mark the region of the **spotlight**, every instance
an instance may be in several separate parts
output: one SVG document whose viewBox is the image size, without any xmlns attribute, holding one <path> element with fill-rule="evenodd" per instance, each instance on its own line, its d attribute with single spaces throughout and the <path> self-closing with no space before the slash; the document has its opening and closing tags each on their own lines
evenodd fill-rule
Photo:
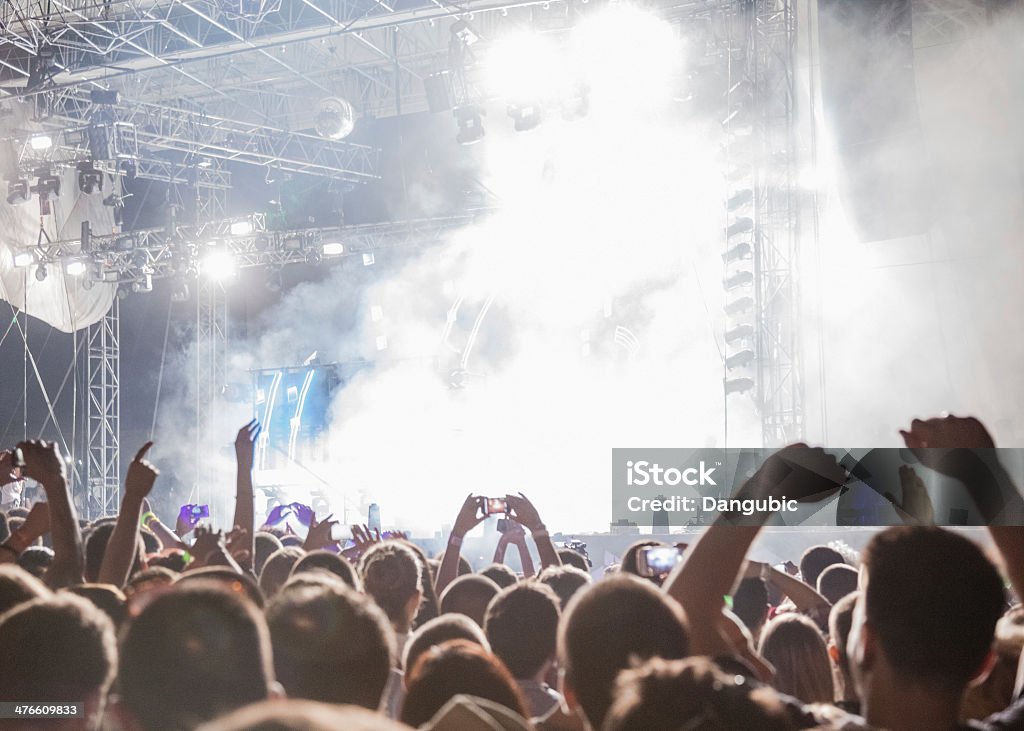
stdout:
<svg viewBox="0 0 1024 731">
<path fill-rule="evenodd" d="M 315 128 L 318 134 L 326 139 L 337 140 L 345 138 L 353 131 L 355 123 L 355 112 L 350 102 L 337 97 L 330 97 L 320 101 L 316 107 Z"/>
<path fill-rule="evenodd" d="M 749 258 L 752 254 L 752 248 L 750 244 L 746 242 L 742 242 L 728 249 L 726 253 L 721 256 L 726 263 L 738 261 Z"/>
<path fill-rule="evenodd" d="M 9 181 L 8 188 L 7 202 L 11 205 L 20 205 L 25 203 L 31 198 L 31 191 L 29 181 L 23 177 Z"/>
<path fill-rule="evenodd" d="M 236 236 L 245 236 L 251 234 L 255 228 L 250 220 L 244 220 L 242 221 L 236 221 L 231 223 L 229 229 L 231 235 Z"/>
<path fill-rule="evenodd" d="M 378 335 L 375 339 L 375 343 L 377 351 L 382 351 L 388 349 L 388 338 L 384 335 Z"/>
<path fill-rule="evenodd" d="M 382 320 L 384 316 L 382 307 L 376 305 L 370 306 L 370 311 L 371 321 L 378 322 Z"/>
<path fill-rule="evenodd" d="M 38 282 L 42 282 L 46 280 L 48 274 L 48 270 L 44 264 L 39 264 L 36 269 L 35 276 Z"/>
<path fill-rule="evenodd" d="M 727 228 L 727 236 L 731 237 L 738 234 L 748 232 L 753 229 L 753 220 L 748 217 L 742 217 L 737 219 L 734 223 Z"/>
<path fill-rule="evenodd" d="M 45 170 L 37 171 L 38 179 L 36 186 L 34 188 L 41 198 L 55 198 L 60 196 L 61 190 L 61 178 L 57 175 Z"/>
<path fill-rule="evenodd" d="M 23 267 L 30 266 L 34 261 L 34 257 L 32 253 L 28 252 L 20 252 L 15 254 L 13 258 L 14 267 Z"/>
<path fill-rule="evenodd" d="M 746 349 L 738 352 L 726 358 L 725 363 L 726 368 L 730 370 L 747 366 L 754 361 L 755 355 L 752 350 Z"/>
<path fill-rule="evenodd" d="M 78 187 L 81 192 L 87 194 L 92 194 L 103 188 L 103 178 L 101 173 L 95 169 L 92 161 L 79 163 L 77 167 L 78 171 Z"/>
<path fill-rule="evenodd" d="M 456 118 L 459 130 L 455 140 L 460 144 L 467 145 L 479 142 L 485 135 L 485 130 L 483 126 L 482 113 L 478 107 L 471 106 L 457 108 L 454 113 Z"/>
<path fill-rule="evenodd" d="M 338 242 L 331 242 L 323 245 L 322 249 L 324 256 L 337 256 L 344 253 L 344 247 L 342 243 Z"/>
<path fill-rule="evenodd" d="M 234 276 L 235 272 L 235 262 L 233 257 L 230 252 L 219 249 L 215 249 L 207 254 L 203 259 L 201 268 L 204 275 L 214 281 L 222 282 Z"/>
<path fill-rule="evenodd" d="M 750 378 L 738 378 L 736 379 L 726 379 L 724 382 L 724 389 L 726 394 L 744 393 L 754 388 L 754 381 Z"/>
<path fill-rule="evenodd" d="M 731 290 L 743 286 L 751 284 L 754 279 L 753 273 L 749 271 L 740 271 L 725 279 L 723 283 L 726 290 Z"/>
<path fill-rule="evenodd" d="M 751 309 L 754 303 L 753 298 L 748 296 L 745 296 L 728 303 L 724 308 L 725 313 L 728 315 L 734 315 L 742 313 Z"/>
<path fill-rule="evenodd" d="M 513 105 L 508 108 L 508 114 L 514 121 L 514 127 L 515 131 L 519 132 L 532 130 L 538 126 L 542 120 L 539 108 L 535 106 L 521 106 Z"/>
<path fill-rule="evenodd" d="M 747 338 L 751 338 L 754 334 L 754 330 L 753 325 L 745 323 L 737 326 L 727 331 L 724 336 L 726 343 L 733 343 Z"/>
<path fill-rule="evenodd" d="M 364 266 L 372 266 L 375 262 L 375 257 L 374 253 L 370 252 L 364 252 L 362 255 L 362 262 Z"/>
<path fill-rule="evenodd" d="M 480 40 L 480 36 L 475 31 L 466 21 L 461 19 L 452 25 L 450 30 L 452 35 L 467 46 L 471 46 Z"/>
<path fill-rule="evenodd" d="M 53 144 L 53 140 L 49 135 L 43 134 L 32 135 L 29 141 L 32 149 L 38 151 L 46 150 L 51 148 Z"/>
<path fill-rule="evenodd" d="M 87 265 L 84 261 L 76 260 L 70 260 L 65 265 L 65 271 L 68 275 L 77 277 L 84 275 L 87 271 Z"/>
</svg>

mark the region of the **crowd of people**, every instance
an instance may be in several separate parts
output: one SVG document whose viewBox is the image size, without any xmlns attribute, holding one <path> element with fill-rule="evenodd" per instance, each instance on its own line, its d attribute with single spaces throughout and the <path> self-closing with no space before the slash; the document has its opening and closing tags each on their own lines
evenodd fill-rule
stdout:
<svg viewBox="0 0 1024 731">
<path fill-rule="evenodd" d="M 257 525 L 252 480 L 256 422 L 240 429 L 235 444 L 238 468 L 233 523 L 217 531 L 194 506 L 184 506 L 172 527 L 153 513 L 147 500 L 159 477 L 143 446 L 128 467 L 119 514 L 90 522 L 79 520 L 69 491 L 64 460 L 55 444 L 29 440 L 0 455 L 0 474 L 24 475 L 41 484 L 46 500 L 0 513 L 0 703 L 78 705 L 79 715 L 53 719 L 0 718 L 0 728 L 236 731 L 246 729 L 703 731 L 734 729 L 886 729 L 897 731 L 1024 728 L 1023 665 L 1024 617 L 1024 505 L 1006 470 L 976 452 L 994 446 L 983 424 L 972 418 L 945 417 L 912 423 L 902 436 L 921 463 L 963 482 L 989 524 L 987 545 L 923 522 L 878 531 L 856 561 L 828 546 L 811 546 L 785 568 L 749 561 L 747 552 L 771 515 L 721 514 L 692 545 L 675 547 L 683 559 L 663 572 L 648 558 L 653 550 L 674 548 L 652 540 L 634 543 L 617 566 L 592 569 L 582 555 L 556 547 L 537 507 L 523 494 L 505 496 L 505 523 L 492 564 L 476 572 L 460 554 L 463 539 L 487 516 L 486 498 L 470 495 L 459 509 L 442 555 L 430 556 L 406 536 L 353 525 L 351 538 L 339 542 L 336 522 L 299 503 L 278 507 Z M 771 456 L 740 489 L 742 499 L 823 500 L 842 488 L 846 473 L 825 451 L 794 444 Z M 521 573 L 504 563 L 514 546 Z M 305 530 L 281 529 L 285 516 Z"/>
</svg>

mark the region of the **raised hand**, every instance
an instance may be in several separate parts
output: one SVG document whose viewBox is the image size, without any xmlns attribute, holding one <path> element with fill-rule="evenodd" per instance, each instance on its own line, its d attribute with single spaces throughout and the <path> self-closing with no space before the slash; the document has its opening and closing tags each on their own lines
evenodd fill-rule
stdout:
<svg viewBox="0 0 1024 731">
<path fill-rule="evenodd" d="M 524 527 L 512 518 L 508 518 L 506 524 L 506 529 L 501 538 L 507 543 L 513 545 L 520 545 L 525 544 L 526 538 L 526 533 Z"/>
<path fill-rule="evenodd" d="M 342 553 L 345 557 L 351 561 L 356 561 L 360 557 L 375 544 L 381 542 L 381 537 L 379 531 L 371 531 L 367 525 L 353 525 L 350 527 L 353 543 L 354 545 L 345 549 Z"/>
<path fill-rule="evenodd" d="M 311 519 L 310 527 L 303 545 L 304 550 L 311 551 L 325 548 L 337 542 L 331 538 L 332 528 L 340 523 L 332 519 L 334 514 L 330 514 L 322 521 L 316 521 L 315 517 Z"/>
<path fill-rule="evenodd" d="M 289 506 L 292 510 L 298 522 L 303 526 L 310 527 L 315 519 L 315 514 L 311 507 L 298 502 L 294 502 Z"/>
<path fill-rule="evenodd" d="M 292 511 L 292 506 L 280 504 L 274 507 L 268 515 L 264 524 L 267 526 L 274 526 L 278 524 L 287 517 L 288 513 Z"/>
<path fill-rule="evenodd" d="M 253 419 L 242 427 L 237 434 L 235 442 L 235 450 L 237 463 L 240 469 L 247 469 L 251 471 L 254 463 L 254 454 L 256 442 L 261 432 L 261 427 L 256 419 Z"/>
<path fill-rule="evenodd" d="M 899 468 L 903 499 L 902 503 L 897 502 L 891 493 L 886 492 L 885 496 L 900 512 L 901 517 L 906 523 L 909 516 L 911 524 L 920 525 L 934 525 L 934 508 L 923 481 L 912 467 L 904 465 Z"/>
<path fill-rule="evenodd" d="M 813 448 L 801 443 L 785 446 L 768 457 L 755 474 L 741 489 L 741 493 L 753 492 L 755 497 L 771 497 L 793 499 L 803 502 L 816 502 L 838 491 L 846 481 L 846 473 L 833 456 L 818 448 Z"/>
<path fill-rule="evenodd" d="M 245 566 L 249 565 L 252 557 L 250 548 L 251 542 L 247 530 L 236 525 L 227 535 L 225 539 L 226 547 L 228 552 L 240 565 Z"/>
<path fill-rule="evenodd" d="M 540 518 L 539 513 L 530 501 L 521 491 L 518 495 L 507 495 L 506 499 L 509 510 L 509 515 L 514 521 L 532 532 L 544 529 L 544 525 Z"/>
<path fill-rule="evenodd" d="M 196 528 L 201 518 L 194 509 L 201 506 L 189 503 L 181 506 L 177 517 L 176 526 L 176 532 L 179 537 L 183 537 Z"/>
<path fill-rule="evenodd" d="M 25 460 L 24 474 L 42 485 L 47 494 L 52 490 L 64 484 L 66 477 L 66 464 L 56 443 L 39 440 L 29 440 L 18 444 L 17 448 L 21 450 Z"/>
<path fill-rule="evenodd" d="M 452 528 L 452 534 L 462 538 L 470 531 L 485 519 L 481 512 L 481 506 L 483 498 L 470 494 L 465 500 L 457 516 Z"/>
<path fill-rule="evenodd" d="M 125 489 L 126 497 L 130 496 L 137 499 L 141 502 L 148 496 L 152 489 L 159 472 L 151 463 L 145 460 L 145 456 L 153 445 L 153 441 L 147 441 L 139 450 L 129 466 L 125 480 Z"/>
<path fill-rule="evenodd" d="M 211 554 L 225 551 L 224 537 L 222 531 L 215 531 L 205 527 L 201 526 L 195 529 L 195 539 L 189 550 L 193 557 L 196 567 L 206 565 L 207 561 Z"/>
<path fill-rule="evenodd" d="M 973 477 L 982 462 L 967 450 L 974 449 L 994 449 L 994 441 L 982 423 L 974 417 L 947 416 L 924 420 L 914 419 L 909 430 L 900 430 L 904 441 L 921 463 L 943 474 L 966 481 Z"/>
</svg>

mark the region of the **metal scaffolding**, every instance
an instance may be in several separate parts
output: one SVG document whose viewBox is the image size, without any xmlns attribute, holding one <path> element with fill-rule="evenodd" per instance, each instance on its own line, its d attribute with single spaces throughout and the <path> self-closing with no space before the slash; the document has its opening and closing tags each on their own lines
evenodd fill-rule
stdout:
<svg viewBox="0 0 1024 731">
<path fill-rule="evenodd" d="M 86 497 L 84 511 L 88 520 L 118 513 L 120 500 L 120 405 L 119 394 L 120 372 L 120 353 L 119 300 L 116 296 L 110 309 L 99 322 L 88 328 L 86 356 L 87 364 L 87 407 L 86 412 L 87 438 Z"/>
<path fill-rule="evenodd" d="M 195 345 L 196 378 L 195 383 L 195 454 L 203 453 L 203 447 L 216 439 L 219 432 L 215 414 L 212 409 L 226 383 L 229 328 L 227 292 L 222 282 L 200 277 L 197 282 L 195 297 L 196 303 Z M 207 467 L 196 459 L 194 481 L 197 486 L 202 484 L 203 470 Z"/>
</svg>

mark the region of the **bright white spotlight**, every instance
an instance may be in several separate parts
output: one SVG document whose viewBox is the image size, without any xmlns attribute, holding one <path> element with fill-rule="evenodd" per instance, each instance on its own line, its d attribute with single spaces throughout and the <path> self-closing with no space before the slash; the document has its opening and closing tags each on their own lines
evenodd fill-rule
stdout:
<svg viewBox="0 0 1024 731">
<path fill-rule="evenodd" d="M 383 310 L 381 306 L 375 305 L 370 307 L 370 313 L 372 321 L 377 322 L 383 319 Z"/>
<path fill-rule="evenodd" d="M 375 343 L 378 351 L 382 351 L 388 349 L 388 338 L 383 335 L 378 335 L 375 339 Z"/>
<path fill-rule="evenodd" d="M 230 252 L 220 249 L 211 250 L 203 259 L 202 264 L 202 271 L 205 276 L 215 281 L 224 281 L 234 276 L 236 268 L 234 259 Z"/>
<path fill-rule="evenodd" d="M 85 262 L 72 260 L 68 262 L 65 267 L 65 271 L 68 275 L 77 277 L 84 275 L 87 271 L 87 266 Z"/>
<path fill-rule="evenodd" d="M 322 248 L 323 254 L 326 256 L 332 256 L 341 255 L 344 251 L 344 247 L 342 243 L 338 242 L 332 242 L 330 243 L 325 243 Z"/>
<path fill-rule="evenodd" d="M 535 33 L 517 32 L 495 41 L 490 47 L 483 61 L 483 78 L 485 90 L 504 102 L 516 104 L 533 103 L 555 100 L 568 88 L 563 70 L 565 66 L 562 52 L 550 38 Z"/>
<path fill-rule="evenodd" d="M 34 262 L 34 256 L 29 252 L 21 252 L 16 254 L 15 255 L 13 261 L 15 267 L 24 267 L 32 265 Z"/>
<path fill-rule="evenodd" d="M 30 139 L 30 145 L 33 150 L 41 151 L 51 148 L 53 143 L 52 139 L 49 135 L 43 134 L 39 134 L 37 135 L 33 135 Z"/>
<path fill-rule="evenodd" d="M 251 234 L 254 229 L 252 222 L 247 220 L 231 222 L 229 230 L 231 235 L 236 236 L 245 236 Z"/>
</svg>

